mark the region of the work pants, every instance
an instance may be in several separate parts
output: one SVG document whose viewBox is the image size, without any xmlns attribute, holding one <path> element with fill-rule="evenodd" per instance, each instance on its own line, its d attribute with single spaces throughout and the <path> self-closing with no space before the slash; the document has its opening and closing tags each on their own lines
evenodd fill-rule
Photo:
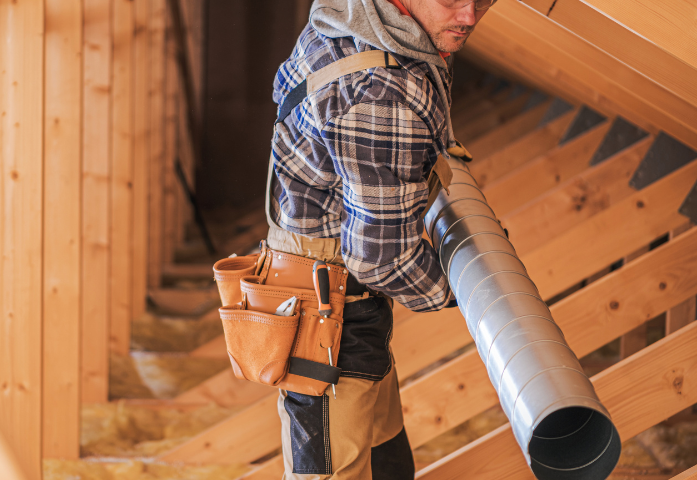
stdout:
<svg viewBox="0 0 697 480">
<path fill-rule="evenodd" d="M 283 480 L 321 480 L 330 478 L 334 480 L 413 480 L 415 471 L 412 453 L 404 428 L 402 412 L 395 366 L 382 380 L 375 381 L 358 378 L 342 377 L 336 386 L 337 398 L 333 398 L 330 387 L 323 396 L 315 397 L 281 390 L 278 402 L 278 409 L 282 424 L 282 441 L 285 472 Z"/>
</svg>

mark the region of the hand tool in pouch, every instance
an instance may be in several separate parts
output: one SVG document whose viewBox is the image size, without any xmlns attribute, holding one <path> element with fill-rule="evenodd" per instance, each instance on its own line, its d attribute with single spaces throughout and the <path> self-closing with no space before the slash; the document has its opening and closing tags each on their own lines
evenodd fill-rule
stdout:
<svg viewBox="0 0 697 480">
<path fill-rule="evenodd" d="M 320 323 L 323 323 L 333 311 L 329 303 L 329 291 L 330 293 L 329 277 L 326 262 L 319 260 L 313 264 L 313 281 L 318 300 L 319 307 L 318 305 L 319 314 L 325 318 L 320 319 Z M 329 365 L 333 367 L 332 352 L 331 347 L 327 347 L 329 359 Z M 334 397 L 336 400 L 336 393 L 335 384 L 332 384 L 332 388 Z"/>
</svg>

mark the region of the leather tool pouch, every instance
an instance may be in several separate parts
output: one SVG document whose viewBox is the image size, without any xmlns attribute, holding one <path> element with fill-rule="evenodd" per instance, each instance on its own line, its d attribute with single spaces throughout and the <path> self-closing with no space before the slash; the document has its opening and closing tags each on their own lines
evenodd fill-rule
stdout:
<svg viewBox="0 0 697 480">
<path fill-rule="evenodd" d="M 215 276 L 224 306 L 220 310 L 229 357 L 236 377 L 308 395 L 322 395 L 330 383 L 338 383 L 341 369 L 329 365 L 329 346 L 332 354 L 332 364 L 337 365 L 343 321 L 346 284 L 348 273 L 343 267 L 329 264 L 331 315 L 326 318 L 320 315 L 312 278 L 313 259 L 264 249 L 261 254 L 220 260 L 214 265 Z M 298 299 L 292 316 L 280 316 L 275 314 L 279 305 L 294 296 Z"/>
</svg>

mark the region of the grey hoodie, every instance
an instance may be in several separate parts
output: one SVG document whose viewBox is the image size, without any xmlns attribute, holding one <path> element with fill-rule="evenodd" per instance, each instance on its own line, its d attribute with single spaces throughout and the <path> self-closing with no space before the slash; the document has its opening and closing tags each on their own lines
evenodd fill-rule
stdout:
<svg viewBox="0 0 697 480">
<path fill-rule="evenodd" d="M 414 19 L 401 13 L 397 8 L 386 0 L 315 0 L 311 8 L 310 23 L 321 34 L 331 38 L 353 37 L 376 48 L 410 58 L 426 62 L 431 69 L 445 109 L 445 118 L 448 131 L 449 147 L 455 146 L 455 142 L 450 115 L 450 108 L 444 86 L 437 68 L 447 68 L 446 62 L 440 55 L 426 33 Z"/>
</svg>

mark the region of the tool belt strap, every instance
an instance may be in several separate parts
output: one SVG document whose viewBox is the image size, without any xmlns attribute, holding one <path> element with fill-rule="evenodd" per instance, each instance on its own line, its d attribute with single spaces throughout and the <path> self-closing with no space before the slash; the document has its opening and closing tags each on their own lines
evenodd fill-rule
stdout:
<svg viewBox="0 0 697 480">
<path fill-rule="evenodd" d="M 392 55 L 382 50 L 371 50 L 362 52 L 345 57 L 309 74 L 306 79 L 289 92 L 280 108 L 277 123 L 282 122 L 290 113 L 299 104 L 310 94 L 315 92 L 325 85 L 343 76 L 371 68 L 382 67 L 392 69 L 397 69 L 401 68 Z"/>
</svg>

